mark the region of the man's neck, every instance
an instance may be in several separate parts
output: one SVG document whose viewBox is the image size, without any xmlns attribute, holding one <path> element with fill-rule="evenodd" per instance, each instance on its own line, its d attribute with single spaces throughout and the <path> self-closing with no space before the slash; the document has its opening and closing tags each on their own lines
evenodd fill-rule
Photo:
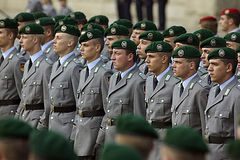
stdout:
<svg viewBox="0 0 240 160">
<path fill-rule="evenodd" d="M 238 28 L 237 26 L 233 25 L 234 26 L 229 26 L 228 31 L 227 29 L 227 33 L 229 33 L 235 29 Z"/>
<path fill-rule="evenodd" d="M 35 46 L 32 50 L 29 50 L 29 54 L 32 55 L 33 55 L 38 52 L 42 50 L 41 49 L 40 44 L 39 46 Z"/>
<path fill-rule="evenodd" d="M 68 49 L 63 53 L 58 53 L 58 54 L 60 57 L 61 58 L 74 51 L 72 50 L 74 49 Z"/>
<path fill-rule="evenodd" d="M 166 70 L 169 66 L 170 65 L 166 65 L 162 67 L 158 70 L 158 71 L 154 73 L 156 77 L 157 76 L 158 76 Z"/>
<path fill-rule="evenodd" d="M 188 73 L 185 77 L 181 77 L 181 81 L 183 82 L 192 76 L 196 73 L 198 72 L 192 72 Z"/>
<path fill-rule="evenodd" d="M 10 49 L 10 48 L 14 46 L 14 43 L 11 43 L 6 46 L 1 48 L 1 49 L 3 53 Z"/>
</svg>

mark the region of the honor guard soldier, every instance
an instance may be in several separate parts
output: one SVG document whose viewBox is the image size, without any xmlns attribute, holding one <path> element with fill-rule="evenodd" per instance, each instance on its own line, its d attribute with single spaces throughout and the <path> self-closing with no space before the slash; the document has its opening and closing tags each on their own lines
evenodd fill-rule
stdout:
<svg viewBox="0 0 240 160">
<path fill-rule="evenodd" d="M 161 41 L 163 40 L 163 36 L 160 32 L 156 31 L 146 31 L 142 33 L 141 33 L 139 37 L 140 42 L 137 47 L 138 51 L 138 56 L 140 59 L 137 65 L 138 66 L 140 71 L 144 73 L 146 76 L 148 72 L 148 68 L 146 63 L 145 62 L 147 55 L 145 52 L 146 47 L 152 43 L 156 41 Z"/>
<path fill-rule="evenodd" d="M 216 37 L 217 33 L 218 23 L 216 18 L 211 16 L 204 16 L 206 17 L 202 17 L 199 22 L 200 26 L 200 29 L 208 29 L 213 32 Z"/>
<path fill-rule="evenodd" d="M 221 11 L 221 16 L 219 22 L 220 26 L 222 30 L 223 31 L 227 33 L 234 32 L 240 32 L 239 23 L 240 25 L 240 11 L 238 9 L 234 8 L 227 8 Z"/>
<path fill-rule="evenodd" d="M 41 12 L 36 12 L 32 13 L 34 17 L 35 21 L 36 20 L 43 17 L 49 17 L 45 14 L 47 13 Z"/>
<path fill-rule="evenodd" d="M 203 41 L 200 45 L 200 47 L 202 51 L 201 60 L 203 64 L 202 70 L 198 70 L 200 71 L 204 71 L 208 74 L 203 74 L 201 75 L 201 79 L 210 85 L 212 85 L 212 84 L 209 72 L 208 73 L 209 62 L 207 58 L 207 57 L 210 53 L 216 49 L 224 47 L 226 47 L 226 42 L 223 38 L 217 37 L 211 37 Z"/>
<path fill-rule="evenodd" d="M 83 26 L 81 29 L 81 35 L 83 35 L 87 30 L 96 29 L 100 30 L 102 33 L 103 35 L 105 31 L 104 31 L 103 27 L 96 23 L 87 23 L 84 25 Z"/>
<path fill-rule="evenodd" d="M 77 114 L 75 118 L 76 128 L 76 135 L 74 138 L 74 147 L 77 154 L 81 159 L 85 159 L 87 160 L 91 159 L 95 159 L 93 151 L 96 141 L 97 136 L 101 125 L 102 119 L 105 113 L 103 108 L 106 108 L 107 103 L 106 99 L 109 85 L 108 81 L 113 73 L 109 66 L 106 65 L 100 57 L 101 51 L 104 45 L 103 34 L 97 28 L 92 30 L 87 30 L 80 38 L 79 42 L 81 45 L 81 50 L 82 58 L 86 59 L 87 63 L 87 67 L 82 70 L 80 74 L 79 86 L 77 91 L 78 95 L 77 105 Z"/>
<path fill-rule="evenodd" d="M 20 12 L 22 13 L 20 13 L 13 18 L 18 22 L 18 30 L 19 32 L 21 28 L 25 25 L 29 23 L 33 23 L 35 21 L 34 17 L 32 13 Z M 30 56 L 28 52 L 24 51 L 19 43 L 16 46 L 17 49 L 20 54 L 27 60 L 31 57 L 28 56 Z M 20 39 L 20 35 L 18 34 L 17 38 Z"/>
<path fill-rule="evenodd" d="M 164 41 L 168 43 L 174 48 L 175 48 L 175 45 L 174 40 L 179 36 L 186 33 L 186 29 L 184 27 L 180 26 L 171 26 L 171 27 L 167 29 L 164 31 L 163 30 Z"/>
<path fill-rule="evenodd" d="M 106 144 L 103 149 L 101 153 L 101 155 L 100 160 L 131 160 L 142 160 L 142 159 L 135 149 L 134 149 L 130 147 L 114 144 Z"/>
<path fill-rule="evenodd" d="M 191 33 L 186 33 L 184 34 L 183 34 L 179 36 L 174 40 L 175 46 L 174 50 L 178 49 L 179 47 L 186 46 L 192 46 L 198 49 L 199 47 L 199 39 L 195 34 Z"/>
<path fill-rule="evenodd" d="M 26 8 L 26 12 L 32 12 L 30 13 L 42 11 L 43 10 L 41 1 L 39 0 L 28 0 L 27 7 Z"/>
<path fill-rule="evenodd" d="M 228 48 L 233 48 L 231 49 L 236 50 L 240 45 L 240 32 L 230 32 L 232 33 L 228 33 L 228 34 L 224 36 L 225 41 L 226 39 L 226 44 Z"/>
<path fill-rule="evenodd" d="M 0 63 L 0 117 L 2 118 L 10 116 L 14 116 L 16 112 L 20 102 L 22 85 L 21 81 L 23 74 L 24 65 L 26 61 L 23 56 L 22 57 L 14 46 L 14 42 L 18 33 L 18 29 L 17 28 L 18 24 L 17 23 L 14 19 L 10 19 L 6 18 L 7 19 L 1 19 L 0 22 L 0 47 L 2 52 Z"/>
<path fill-rule="evenodd" d="M 187 127 L 179 126 L 181 127 L 177 127 L 169 129 L 168 129 L 164 138 L 163 139 L 163 145 L 160 151 L 161 153 L 161 160 L 205 160 L 206 155 L 209 151 L 209 150 L 206 144 L 201 136 L 198 131 L 195 130 Z"/>
<path fill-rule="evenodd" d="M 8 160 L 20 160 L 18 159 L 26 160 L 28 159 L 29 149 L 29 137 L 33 130 L 33 128 L 26 123 L 22 121 L 16 119 L 10 118 L 6 118 L 8 119 L 4 119 L 0 120 L 0 147 L 1 159 Z"/>
<path fill-rule="evenodd" d="M 173 89 L 176 84 L 180 81 L 173 76 L 173 71 L 169 64 L 170 64 L 172 51 L 173 49 L 171 45 L 166 42 L 161 41 L 157 41 L 150 44 L 146 49 L 147 56 L 146 61 L 149 71 L 154 74 L 148 77 L 146 81 L 146 89 L 145 100 L 147 109 L 146 114 L 146 118 L 153 127 L 158 131 L 159 137 L 163 137 L 165 129 L 172 126 L 171 117 L 171 110 Z M 160 142 L 156 142 L 150 159 L 159 159 L 160 157 L 159 150 L 160 146 Z"/>
<path fill-rule="evenodd" d="M 209 64 L 208 69 L 210 73 L 211 81 L 219 84 L 213 87 L 212 87 L 209 93 L 209 97 L 207 105 L 205 112 L 206 125 L 205 132 L 205 137 L 208 144 L 211 152 L 209 157 L 211 160 L 228 159 L 224 147 L 226 146 L 226 142 L 236 137 L 237 133 L 238 118 L 237 117 L 240 107 L 239 108 L 240 98 L 240 84 L 237 79 L 235 75 L 237 64 L 237 55 L 236 51 L 226 47 L 212 51 L 208 56 Z"/>
<path fill-rule="evenodd" d="M 129 32 L 129 36 L 131 36 L 132 32 L 132 29 L 133 25 L 131 21 L 127 19 L 119 19 L 115 21 L 109 26 L 116 25 L 122 25 L 128 28 Z"/>
<path fill-rule="evenodd" d="M 19 118 L 22 119 L 30 124 L 35 128 L 40 124 L 39 121 L 43 115 L 44 109 L 49 108 L 50 103 L 49 98 L 48 85 L 49 81 L 53 62 L 45 56 L 41 49 L 41 42 L 43 38 L 44 31 L 42 27 L 35 23 L 29 23 L 21 28 L 19 32 L 21 36 L 20 43 L 24 51 L 28 51 L 30 55 L 30 59 L 26 63 L 24 67 L 24 72 L 22 80 L 22 93 L 21 102 L 18 109 Z M 42 117 L 44 120 L 48 120 L 48 117 Z"/>
<path fill-rule="evenodd" d="M 30 136 L 29 141 L 30 152 L 28 160 L 74 160 L 78 159 L 73 149 L 72 145 L 66 138 L 59 134 L 52 131 L 42 130 L 44 131 L 37 131 L 37 130 L 32 132 Z"/>
<path fill-rule="evenodd" d="M 136 23 L 133 27 L 133 34 L 132 32 L 131 38 L 135 43 L 137 46 L 140 42 L 139 39 L 139 35 L 142 33 L 146 31 L 151 31 L 149 30 L 157 31 L 157 27 L 156 26 L 152 21 L 144 20 L 142 21 L 140 21 Z"/>
<path fill-rule="evenodd" d="M 57 15 L 51 18 L 54 20 L 55 24 L 59 22 L 57 21 L 64 19 L 65 17 L 65 15 Z"/>
<path fill-rule="evenodd" d="M 52 41 L 54 37 L 54 28 L 55 22 L 51 19 L 53 18 L 47 17 L 42 17 L 44 18 L 40 18 L 36 20 L 36 23 L 42 26 L 44 30 L 44 35 L 41 45 L 42 43 L 41 49 L 42 47 L 42 51 L 46 54 L 46 58 L 47 57 L 54 62 L 58 60 L 59 56 L 59 55 L 54 52 L 53 45 Z"/>
<path fill-rule="evenodd" d="M 64 18 L 59 20 L 59 21 L 55 23 L 55 28 L 57 28 L 57 26 L 65 24 L 66 25 L 72 25 L 76 27 L 77 27 L 78 23 L 74 18 L 68 17 L 64 17 Z"/>
<path fill-rule="evenodd" d="M 87 20 L 85 14 L 82 12 L 78 11 L 76 12 L 72 12 L 67 15 L 67 17 L 70 17 L 74 19 L 78 22 L 78 28 L 80 32 L 82 27 L 82 26 L 86 24 L 87 22 Z"/>
<path fill-rule="evenodd" d="M 81 63 L 75 58 L 74 49 L 77 44 L 80 34 L 79 30 L 75 27 L 71 25 L 59 25 L 55 30 L 55 37 L 53 41 L 54 48 L 54 52 L 58 54 L 60 57 L 58 61 L 54 63 L 51 74 L 50 78 L 49 87 L 49 92 L 51 104 L 51 108 L 49 124 L 49 129 L 54 130 L 60 133 L 67 138 L 71 138 L 70 137 L 72 130 L 74 119 L 76 113 L 76 109 L 77 89 L 79 83 L 80 73 L 83 67 Z"/>
<path fill-rule="evenodd" d="M 108 49 L 108 51 L 109 51 L 111 55 L 113 51 L 112 50 L 111 45 L 116 41 L 122 39 L 129 39 L 129 31 L 125 26 L 119 25 L 113 25 L 106 29 L 105 34 L 104 34 L 106 38 L 105 45 L 107 45 Z M 112 68 L 110 69 L 114 69 L 113 62 L 112 60 L 108 61 L 107 64 Z"/>
<path fill-rule="evenodd" d="M 237 140 L 231 141 L 227 144 L 226 149 L 228 155 L 230 159 L 231 160 L 239 160 L 240 158 L 239 147 L 240 149 L 240 141 L 239 139 Z"/>
<path fill-rule="evenodd" d="M 183 46 L 174 51 L 173 54 L 174 62 L 172 66 L 173 70 L 175 76 L 180 78 L 181 80 L 174 88 L 173 92 L 172 109 L 171 107 L 172 115 L 172 125 L 173 127 L 182 125 L 187 126 L 198 130 L 201 134 L 204 130 L 205 124 L 204 115 L 204 111 L 206 107 L 208 96 L 209 90 L 210 88 L 208 84 L 202 81 L 200 77 L 197 73 L 197 68 L 198 70 L 201 55 L 197 49 L 191 46 Z"/>
<path fill-rule="evenodd" d="M 119 116 L 116 121 L 116 130 L 115 143 L 122 145 L 128 146 L 133 148 L 136 149 L 141 156 L 143 160 L 145 160 L 149 159 L 150 154 L 153 149 L 154 145 L 154 140 L 158 139 L 158 135 L 156 131 L 154 129 L 143 117 L 137 115 L 127 114 L 125 115 Z"/>
<path fill-rule="evenodd" d="M 108 104 L 105 109 L 105 115 L 102 122 L 101 127 L 98 134 L 97 143 L 101 145 L 104 143 L 104 138 L 106 142 L 113 141 L 115 133 L 115 118 L 120 115 L 128 113 L 138 114 L 144 116 L 145 114 L 144 92 L 145 88 L 145 84 L 146 76 L 142 73 L 140 71 L 137 66 L 136 61 L 136 51 L 137 47 L 135 43 L 128 39 L 122 39 L 117 41 L 112 44 L 113 51 L 112 58 L 114 66 L 114 69 L 118 70 L 119 72 L 114 73 L 111 78 L 109 84 L 109 89 L 107 99 Z"/>
</svg>

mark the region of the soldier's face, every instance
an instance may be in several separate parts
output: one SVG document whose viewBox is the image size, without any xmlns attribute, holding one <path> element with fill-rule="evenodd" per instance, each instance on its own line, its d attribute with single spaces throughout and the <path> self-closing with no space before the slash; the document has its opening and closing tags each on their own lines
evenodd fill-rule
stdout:
<svg viewBox="0 0 240 160">
<path fill-rule="evenodd" d="M 66 38 L 66 34 L 64 33 L 56 33 L 54 38 L 53 40 L 54 52 L 60 55 L 66 52 L 64 51 L 68 49 L 68 39 Z"/>
<path fill-rule="evenodd" d="M 7 46 L 9 43 L 9 36 L 7 30 L 3 28 L 0 28 L 0 46 L 1 48 Z"/>
<path fill-rule="evenodd" d="M 232 49 L 235 50 L 238 48 L 239 45 L 240 47 L 240 43 L 233 42 L 229 41 L 227 41 L 226 44 L 227 47 Z"/>
<path fill-rule="evenodd" d="M 188 45 L 184 44 L 177 42 L 175 45 L 174 50 L 173 48 L 174 51 L 180 47 L 185 46 L 186 46 Z"/>
<path fill-rule="evenodd" d="M 209 65 L 208 69 L 210 74 L 211 81 L 220 84 L 224 83 L 226 80 L 226 75 L 228 75 L 232 70 L 233 69 L 229 68 L 230 63 L 226 65 L 225 65 L 223 61 L 219 59 L 210 59 L 209 61 Z"/>
<path fill-rule="evenodd" d="M 31 51 L 31 50 L 34 46 L 35 45 L 33 39 L 33 35 L 25 34 L 21 34 L 20 39 L 20 41 L 19 42 L 22 47 L 24 51 Z"/>
<path fill-rule="evenodd" d="M 108 36 L 106 37 L 107 39 L 105 43 L 107 45 L 109 53 L 110 52 L 112 52 L 112 50 L 111 46 L 114 42 L 118 40 L 118 37 L 116 36 Z"/>
<path fill-rule="evenodd" d="M 217 48 L 202 48 L 202 52 L 201 59 L 203 63 L 203 67 L 206 68 L 208 68 L 209 64 L 209 60 L 208 62 L 207 57 L 210 53 L 211 52 Z"/>
<path fill-rule="evenodd" d="M 123 49 L 113 49 L 113 54 L 112 52 L 111 58 L 113 62 L 114 68 L 115 69 L 122 72 L 128 69 L 129 65 L 129 63 L 133 61 L 133 59 L 134 55 L 132 53 L 128 54 L 127 55 L 127 51 Z"/>
<path fill-rule="evenodd" d="M 184 58 L 174 58 L 172 68 L 173 68 L 174 76 L 181 78 L 182 80 L 186 80 L 184 79 L 188 78 L 188 76 L 190 68 L 190 62 L 186 61 L 188 60 Z"/>
<path fill-rule="evenodd" d="M 139 58 L 144 59 L 148 56 L 147 55 L 145 52 L 146 47 L 150 44 L 151 44 L 151 41 L 146 40 L 142 39 L 141 38 L 139 45 L 137 46 L 138 52 L 138 54 Z"/>
<path fill-rule="evenodd" d="M 99 52 L 98 54 L 97 49 L 98 49 L 94 42 L 94 38 L 93 40 L 91 40 L 84 42 L 81 43 L 81 47 L 80 49 L 82 56 L 82 58 L 86 59 L 88 62 L 89 63 L 98 58 L 99 56 Z"/>
<path fill-rule="evenodd" d="M 161 55 L 158 53 L 147 53 L 147 56 L 145 61 L 147 64 L 149 73 L 150 72 L 152 72 L 157 76 L 161 73 L 163 66 L 163 55 Z"/>
<path fill-rule="evenodd" d="M 176 37 L 166 37 L 168 38 L 164 38 L 164 41 L 168 43 L 174 48 L 175 48 L 175 44 L 174 41 Z"/>
<path fill-rule="evenodd" d="M 225 15 L 221 15 L 219 22 L 220 26 L 222 30 L 223 31 L 227 31 L 229 27 L 229 21 L 227 16 Z"/>
<path fill-rule="evenodd" d="M 137 46 L 140 42 L 139 39 L 139 35 L 145 31 L 143 30 L 139 30 L 135 29 L 134 31 L 133 29 L 133 32 L 131 36 L 131 40 L 133 40 Z"/>
</svg>

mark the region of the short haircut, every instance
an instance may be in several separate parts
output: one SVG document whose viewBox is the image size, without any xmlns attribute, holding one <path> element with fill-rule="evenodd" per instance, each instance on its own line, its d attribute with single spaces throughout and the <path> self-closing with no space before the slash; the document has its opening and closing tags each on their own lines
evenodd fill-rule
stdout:
<svg viewBox="0 0 240 160">
<path fill-rule="evenodd" d="M 195 63 L 195 67 L 196 71 L 198 70 L 200 61 L 200 58 L 186 58 L 188 62 L 194 62 Z"/>
<path fill-rule="evenodd" d="M 234 22 L 234 24 L 238 27 L 239 27 L 240 21 L 240 13 L 230 13 L 232 14 L 228 14 L 226 15 L 228 19 L 232 18 Z"/>
<path fill-rule="evenodd" d="M 204 21 L 199 24 L 203 27 L 202 28 L 211 30 L 214 34 L 218 34 L 217 33 L 218 24 L 217 21 Z"/>
<path fill-rule="evenodd" d="M 221 59 L 222 62 L 226 65 L 230 63 L 232 64 L 232 74 L 235 74 L 237 65 L 238 63 L 237 59 Z"/>
<path fill-rule="evenodd" d="M 17 28 L 15 29 L 6 28 L 7 34 L 13 33 L 14 35 L 14 40 L 15 40 L 18 34 L 18 29 Z"/>
<path fill-rule="evenodd" d="M 101 48 L 100 53 L 101 53 L 104 47 L 104 42 L 103 38 L 97 38 L 92 40 L 95 40 L 93 41 L 94 45 L 100 44 L 101 46 Z"/>
<path fill-rule="evenodd" d="M 85 19 L 79 19 L 77 20 L 78 24 L 82 24 L 83 25 L 87 23 L 87 20 Z"/>
<path fill-rule="evenodd" d="M 172 53 L 166 52 L 158 52 L 159 56 L 163 56 L 164 55 L 168 57 L 168 63 L 171 63 L 172 60 L 171 59 Z"/>
<path fill-rule="evenodd" d="M 132 53 L 134 55 L 133 60 L 135 63 L 137 60 L 137 58 L 136 51 L 126 50 L 126 54 L 128 55 Z"/>
</svg>

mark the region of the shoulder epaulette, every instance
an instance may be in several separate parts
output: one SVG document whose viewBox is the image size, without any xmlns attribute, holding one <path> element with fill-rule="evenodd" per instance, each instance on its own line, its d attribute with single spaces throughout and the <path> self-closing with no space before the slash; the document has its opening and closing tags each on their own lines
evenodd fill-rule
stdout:
<svg viewBox="0 0 240 160">
<path fill-rule="evenodd" d="M 48 64 L 52 65 L 53 63 L 53 61 L 51 59 L 47 58 L 45 58 L 45 60 Z"/>
<path fill-rule="evenodd" d="M 202 87 L 204 87 L 208 86 L 208 84 L 202 80 L 201 79 L 196 82 Z"/>
<path fill-rule="evenodd" d="M 139 75 L 143 80 L 146 80 L 146 75 L 144 73 L 140 72 Z"/>
</svg>

